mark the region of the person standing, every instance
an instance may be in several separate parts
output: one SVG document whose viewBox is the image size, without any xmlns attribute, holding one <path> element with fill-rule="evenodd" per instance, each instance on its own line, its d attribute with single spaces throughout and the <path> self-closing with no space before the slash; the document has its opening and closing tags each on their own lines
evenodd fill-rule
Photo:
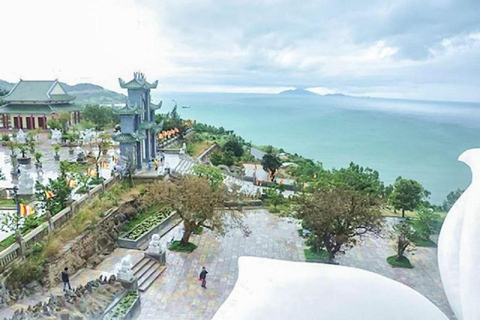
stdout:
<svg viewBox="0 0 480 320">
<path fill-rule="evenodd" d="M 201 287 L 205 289 L 206 289 L 206 277 L 208 273 L 208 272 L 205 267 L 202 267 L 202 271 L 200 272 L 199 279 L 200 280 L 202 281 Z"/>
<path fill-rule="evenodd" d="M 66 291 L 68 285 L 68 289 L 71 290 L 72 290 L 69 279 L 68 269 L 69 268 L 65 267 L 61 274 L 63 285 L 63 291 Z"/>
</svg>

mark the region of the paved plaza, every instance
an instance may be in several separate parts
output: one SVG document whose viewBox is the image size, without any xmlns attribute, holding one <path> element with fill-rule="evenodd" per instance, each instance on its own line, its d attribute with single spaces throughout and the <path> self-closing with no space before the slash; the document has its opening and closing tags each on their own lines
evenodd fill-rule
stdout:
<svg viewBox="0 0 480 320">
<path fill-rule="evenodd" d="M 396 254 L 393 241 L 389 239 L 388 234 L 381 237 L 368 237 L 359 245 L 346 252 L 345 255 L 339 255 L 338 262 L 342 265 L 354 267 L 374 272 L 403 283 L 419 292 L 430 300 L 446 314 L 451 319 L 455 319 L 454 315 L 449 305 L 442 286 L 437 261 L 437 248 L 416 247 L 418 248 L 407 256 L 414 267 L 413 269 L 393 268 L 386 262 L 386 257 Z"/>
<path fill-rule="evenodd" d="M 234 286 L 238 273 L 237 260 L 239 256 L 253 256 L 304 262 L 304 241 L 298 235 L 297 231 L 300 227 L 298 223 L 284 218 L 280 218 L 263 210 L 257 210 L 248 212 L 246 223 L 250 226 L 251 234 L 247 238 L 238 230 L 231 231 L 224 237 L 218 237 L 206 232 L 200 236 L 192 236 L 191 241 L 199 246 L 192 254 L 167 252 L 168 269 L 142 296 L 142 310 L 138 319 L 211 319 L 217 310 L 229 295 Z M 439 276 L 436 257 L 436 248 L 419 248 L 411 260 L 415 267 L 414 269 L 393 269 L 386 263 L 386 257 L 394 253 L 388 238 L 367 238 L 365 242 L 339 257 L 340 264 L 372 271 L 404 283 L 417 290 L 431 300 L 453 320 L 453 314 L 444 295 Z M 202 289 L 197 278 L 202 266 L 206 266 L 209 273 L 207 279 L 207 290 Z M 173 237 L 179 238 L 181 234 L 180 226 L 165 238 Z"/>
</svg>

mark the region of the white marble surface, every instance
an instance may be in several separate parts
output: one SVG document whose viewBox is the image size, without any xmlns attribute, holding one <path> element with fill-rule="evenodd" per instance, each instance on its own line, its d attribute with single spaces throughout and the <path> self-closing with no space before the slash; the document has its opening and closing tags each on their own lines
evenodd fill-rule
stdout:
<svg viewBox="0 0 480 320">
<path fill-rule="evenodd" d="M 239 276 L 233 291 L 215 315 L 213 320 L 239 320 L 247 319 L 251 320 L 270 319 L 282 320 L 293 319 L 318 319 L 341 320 L 361 319 L 376 320 L 437 320 L 448 319 L 437 307 L 426 298 L 414 290 L 400 283 L 374 273 L 359 269 L 335 265 L 286 261 L 252 257 L 239 257 Z"/>
<path fill-rule="evenodd" d="M 480 262 L 480 253 L 479 249 L 480 241 L 479 235 L 480 229 L 480 149 L 471 149 L 466 151 L 459 157 L 459 161 L 466 163 L 472 169 L 472 183 L 454 205 L 449 212 L 445 220 L 439 237 L 438 250 L 438 261 L 443 285 L 450 304 L 459 320 L 475 320 L 480 319 L 480 280 L 478 273 Z"/>
</svg>

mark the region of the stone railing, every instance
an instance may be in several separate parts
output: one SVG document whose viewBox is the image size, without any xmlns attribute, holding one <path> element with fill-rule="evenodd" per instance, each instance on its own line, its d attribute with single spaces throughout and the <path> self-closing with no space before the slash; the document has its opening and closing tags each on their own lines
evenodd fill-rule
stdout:
<svg viewBox="0 0 480 320">
<path fill-rule="evenodd" d="M 177 143 L 182 140 L 182 136 L 181 135 L 177 135 L 174 137 L 163 141 L 158 143 L 157 148 L 160 149 L 168 148 L 168 147 L 173 145 Z M 193 132 L 193 128 L 188 128 L 185 133 L 183 137 L 185 137 L 189 135 Z"/>
<path fill-rule="evenodd" d="M 3 270 L 13 262 L 21 256 L 21 250 L 19 244 L 15 243 L 14 243 L 6 249 L 1 252 L 0 255 L 0 269 Z"/>
<path fill-rule="evenodd" d="M 51 231 L 47 222 L 44 222 L 36 228 L 28 233 L 23 238 L 22 244 L 15 243 L 10 246 L 1 252 L 0 253 L 0 272 L 4 271 L 11 263 L 25 255 L 30 250 L 34 243 L 37 243 L 44 239 Z M 88 204 L 90 199 L 97 195 L 102 191 L 108 189 L 113 186 L 118 179 L 119 175 L 116 174 L 99 185 L 95 186 L 89 193 L 84 195 L 77 200 L 71 203 L 70 206 L 62 210 L 52 217 L 51 222 L 54 229 L 60 228 L 64 225 L 77 213 L 86 205 Z"/>
<path fill-rule="evenodd" d="M 200 161 L 204 161 L 206 157 L 212 153 L 214 151 L 219 148 L 218 144 L 215 143 L 206 150 L 199 156 L 196 158 Z"/>
</svg>

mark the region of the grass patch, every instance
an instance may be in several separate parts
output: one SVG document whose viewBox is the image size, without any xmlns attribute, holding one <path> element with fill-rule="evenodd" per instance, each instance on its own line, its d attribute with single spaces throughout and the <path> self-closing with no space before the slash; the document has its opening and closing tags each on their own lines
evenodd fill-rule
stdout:
<svg viewBox="0 0 480 320">
<path fill-rule="evenodd" d="M 0 207 L 9 208 L 15 208 L 16 206 L 15 201 L 12 199 L 0 199 Z"/>
<path fill-rule="evenodd" d="M 169 249 L 170 251 L 183 252 L 187 252 L 189 253 L 194 251 L 197 247 L 195 244 L 188 242 L 187 245 L 183 246 L 180 245 L 180 241 L 175 241 L 170 245 Z"/>
<path fill-rule="evenodd" d="M 203 232 L 203 226 L 202 228 L 201 226 L 197 228 L 193 233 L 193 234 L 197 235 L 201 235 Z"/>
<path fill-rule="evenodd" d="M 210 147 L 213 143 L 209 141 L 197 141 L 199 142 L 195 142 L 192 146 L 191 156 L 193 157 L 197 157 L 199 156 Z"/>
<path fill-rule="evenodd" d="M 416 246 L 421 247 L 437 247 L 437 244 L 431 240 L 429 238 L 428 240 L 420 238 L 415 238 L 411 240 Z"/>
<path fill-rule="evenodd" d="M 0 242 L 0 251 L 2 251 L 7 248 L 14 243 L 15 243 L 15 236 L 13 235 L 11 235 L 9 236 Z"/>
<path fill-rule="evenodd" d="M 402 217 L 402 211 L 400 210 L 394 210 L 388 207 L 384 207 L 380 209 L 381 215 L 385 217 Z M 412 218 L 417 218 L 417 215 L 415 211 L 405 211 L 405 217 Z M 445 212 L 439 211 L 434 212 L 439 215 L 441 220 L 445 219 L 447 213 Z"/>
<path fill-rule="evenodd" d="M 329 260 L 329 255 L 327 251 L 323 249 L 322 249 L 318 252 L 312 252 L 310 248 L 304 250 L 305 257 L 307 262 L 328 262 Z"/>
<path fill-rule="evenodd" d="M 95 227 L 106 211 L 124 201 L 128 201 L 139 194 L 142 186 L 138 185 L 131 188 L 125 183 L 118 183 L 109 190 L 100 194 L 88 205 L 82 209 L 68 222 L 61 228 L 54 231 L 53 235 L 49 236 L 44 249 L 44 257 L 49 258 L 54 257 L 67 243 L 83 233 L 89 228 Z"/>
<path fill-rule="evenodd" d="M 393 267 L 405 268 L 412 269 L 413 267 L 413 265 L 412 265 L 407 257 L 403 256 L 398 260 L 397 259 L 396 255 L 394 255 L 387 258 L 387 262 Z"/>
</svg>

